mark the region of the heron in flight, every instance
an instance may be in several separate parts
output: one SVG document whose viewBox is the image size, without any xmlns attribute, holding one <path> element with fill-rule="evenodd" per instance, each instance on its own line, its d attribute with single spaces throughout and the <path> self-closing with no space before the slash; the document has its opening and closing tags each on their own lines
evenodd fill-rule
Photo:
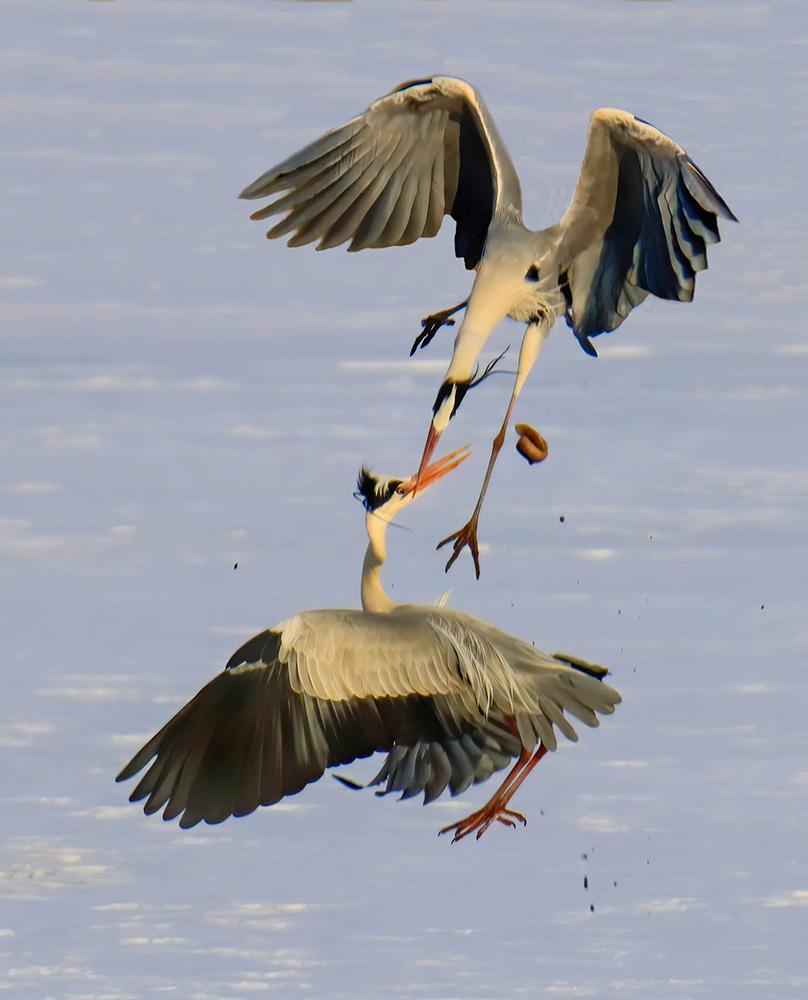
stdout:
<svg viewBox="0 0 808 1000">
<path fill-rule="evenodd" d="M 162 809 L 164 820 L 180 817 L 180 827 L 219 822 L 274 803 L 320 778 L 326 769 L 383 750 L 389 755 L 372 783 L 408 797 L 422 793 L 427 803 L 449 788 L 454 796 L 518 759 L 501 787 L 483 808 L 441 832 L 454 831 L 454 841 L 476 831 L 478 838 L 495 820 L 511 826 L 525 817 L 506 807 L 512 795 L 542 756 L 558 746 L 554 726 L 571 741 L 578 737 L 565 712 L 590 726 L 598 726 L 597 713 L 611 714 L 621 698 L 603 679 L 607 670 L 561 654 L 553 656 L 473 616 L 439 606 L 396 605 L 384 592 L 379 575 L 386 556 L 386 525 L 415 498 L 416 475 L 406 480 L 375 477 L 363 468 L 357 489 L 366 509 L 368 541 L 361 577 L 362 610 L 306 610 L 249 640 L 230 659 L 226 667 L 145 744 L 119 774 L 117 781 L 127 780 L 149 765 L 129 800 L 143 800 L 147 815 Z M 464 460 L 469 452 L 462 448 L 423 470 L 419 488 L 428 487 Z"/>
<path fill-rule="evenodd" d="M 501 429 L 495 438 L 479 498 L 468 524 L 439 544 L 455 543 L 446 570 L 468 544 L 480 578 L 477 526 L 483 501 L 516 399 L 556 318 L 563 316 L 586 354 L 597 356 L 591 338 L 614 330 L 649 295 L 687 302 L 693 299 L 696 273 L 707 268 L 706 246 L 720 241 L 717 217 L 738 221 L 713 186 L 678 144 L 648 123 L 625 111 L 603 107 L 592 114 L 584 159 L 570 205 L 559 223 L 536 233 L 523 226 L 520 180 L 490 112 L 475 87 L 457 78 L 436 76 L 404 84 L 372 104 L 365 112 L 321 137 L 259 177 L 239 197 L 253 199 L 282 195 L 250 217 L 258 220 L 283 215 L 267 234 L 270 239 L 292 234 L 287 245 L 298 246 L 317 241 L 318 251 L 350 241 L 349 251 L 406 244 L 436 235 L 446 214 L 455 220 L 455 253 L 476 275 L 467 301 L 426 318 L 411 353 L 427 344 L 454 313 L 465 307 L 449 365 L 438 392 L 420 466 L 422 475 L 445 428 L 476 380 L 477 359 L 490 333 L 505 316 L 526 323 L 513 390 Z"/>
</svg>

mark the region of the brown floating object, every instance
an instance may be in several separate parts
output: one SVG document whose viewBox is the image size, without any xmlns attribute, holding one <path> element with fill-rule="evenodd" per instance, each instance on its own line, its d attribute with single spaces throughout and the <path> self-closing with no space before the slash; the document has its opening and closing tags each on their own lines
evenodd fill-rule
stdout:
<svg viewBox="0 0 808 1000">
<path fill-rule="evenodd" d="M 548 456 L 548 446 L 546 441 L 536 429 L 525 423 L 517 423 L 514 429 L 520 436 L 516 446 L 517 451 L 524 456 L 528 463 L 533 464 L 543 461 Z"/>
</svg>

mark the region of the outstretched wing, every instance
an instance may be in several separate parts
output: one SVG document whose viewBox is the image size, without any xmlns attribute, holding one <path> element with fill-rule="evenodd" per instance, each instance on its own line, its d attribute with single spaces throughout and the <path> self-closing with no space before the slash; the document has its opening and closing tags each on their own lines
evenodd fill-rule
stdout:
<svg viewBox="0 0 808 1000">
<path fill-rule="evenodd" d="M 349 611 L 306 611 L 283 623 L 281 658 L 288 661 L 292 687 L 313 697 L 325 699 L 406 697 L 417 693 L 431 701 L 444 728 L 440 738 L 471 732 L 490 722 L 508 728 L 504 720 L 513 719 L 525 747 L 532 748 L 539 739 L 552 751 L 558 746 L 554 726 L 570 741 L 579 739 L 565 712 L 589 726 L 598 726 L 597 714 L 611 714 L 621 699 L 619 693 L 602 680 L 609 672 L 571 657 L 550 654 L 465 612 L 432 606 L 402 605 L 385 614 Z M 418 735 L 396 741 L 409 746 L 435 738 Z"/>
<path fill-rule="evenodd" d="M 121 782 L 148 768 L 129 798 L 142 801 L 147 815 L 162 809 L 164 820 L 179 817 L 182 828 L 243 815 L 298 791 L 323 775 L 324 769 L 381 751 L 394 751 L 379 776 L 389 789 L 435 797 L 448 785 L 454 793 L 505 765 L 509 756 L 541 740 L 550 749 L 556 749 L 555 725 L 568 739 L 578 739 L 564 712 L 597 726 L 595 712 L 610 713 L 621 696 L 598 678 L 606 671 L 553 657 L 462 612 L 402 605 L 387 615 L 335 609 L 305 612 L 251 639 L 232 656 L 226 667 L 145 744 L 117 776 Z"/>
<path fill-rule="evenodd" d="M 180 827 L 191 827 L 202 820 L 213 823 L 252 812 L 260 805 L 270 805 L 319 779 L 326 768 L 420 740 L 455 740 L 481 722 L 474 701 L 440 694 L 427 676 L 413 685 L 395 670 L 396 658 L 408 654 L 367 645 L 375 641 L 373 629 L 352 628 L 351 618 L 362 624 L 364 616 L 357 612 L 327 611 L 308 613 L 317 619 L 298 625 L 303 615 L 251 639 L 231 658 L 226 669 L 206 685 L 128 763 L 116 780 L 127 780 L 150 764 L 129 800 L 144 800 L 147 815 L 164 808 L 163 819 L 180 818 Z M 376 696 L 369 695 L 360 682 L 352 691 L 343 681 L 362 674 L 361 664 L 389 666 L 391 673 Z M 356 668 L 347 675 L 334 662 L 338 650 L 340 663 L 353 662 Z M 324 682 L 329 692 L 321 694 Z"/>
<path fill-rule="evenodd" d="M 626 112 L 603 107 L 592 115 L 584 160 L 571 203 L 559 226 L 562 285 L 567 293 L 569 323 L 586 353 L 597 354 L 588 338 L 616 329 L 631 310 L 650 293 L 664 299 L 693 300 L 696 273 L 707 268 L 706 247 L 720 241 L 717 217 L 738 221 L 722 198 L 682 148 L 656 128 Z"/>
<path fill-rule="evenodd" d="M 350 241 L 349 251 L 408 244 L 422 237 L 435 237 L 446 214 L 456 220 L 455 251 L 470 270 L 479 262 L 493 212 L 509 210 L 521 216 L 521 194 L 517 174 L 491 116 L 475 88 L 456 78 L 438 76 L 405 84 L 373 103 L 363 114 L 318 139 L 268 171 L 242 191 L 240 198 L 255 199 L 288 192 L 251 216 L 258 221 L 281 213 L 285 217 L 266 233 L 270 239 L 292 234 L 288 246 L 298 246 L 317 241 L 319 251 Z"/>
</svg>

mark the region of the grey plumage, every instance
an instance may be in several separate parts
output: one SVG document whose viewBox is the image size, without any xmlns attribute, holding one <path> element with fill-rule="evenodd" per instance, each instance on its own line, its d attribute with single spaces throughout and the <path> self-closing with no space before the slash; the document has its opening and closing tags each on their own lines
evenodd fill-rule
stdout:
<svg viewBox="0 0 808 1000">
<path fill-rule="evenodd" d="M 478 501 L 467 524 L 439 544 L 454 543 L 447 571 L 465 546 L 470 548 L 478 578 L 480 573 L 477 531 L 480 511 L 513 407 L 546 337 L 561 315 L 588 356 L 598 355 L 591 339 L 616 329 L 648 295 L 685 302 L 693 300 L 696 273 L 707 268 L 706 246 L 720 241 L 718 218 L 738 221 L 711 183 L 679 145 L 655 127 L 625 111 L 603 107 L 592 113 L 585 153 L 570 205 L 558 223 L 536 232 L 523 225 L 520 181 L 505 145 L 478 90 L 461 79 L 438 76 L 405 84 L 373 103 L 364 113 L 305 147 L 246 187 L 240 197 L 254 199 L 284 194 L 253 214 L 254 220 L 283 215 L 267 237 L 290 236 L 291 247 L 319 240 L 317 249 L 326 249 L 350 240 L 349 250 L 405 244 L 437 233 L 445 215 L 455 219 L 455 252 L 476 275 L 467 302 L 426 317 L 411 352 L 428 345 L 438 330 L 461 308 L 465 309 L 448 368 L 435 399 L 420 469 L 426 468 L 439 439 L 475 380 L 479 356 L 493 328 L 506 316 L 526 324 L 513 391 L 500 432 L 496 436 Z"/>
<path fill-rule="evenodd" d="M 284 212 L 286 216 L 266 233 L 270 239 L 293 234 L 287 243 L 294 247 L 317 241 L 320 251 L 350 240 L 349 251 L 409 244 L 422 237 L 434 237 L 447 214 L 456 221 L 455 249 L 470 269 L 478 264 L 493 213 L 507 204 L 521 208 L 518 179 L 492 118 L 476 91 L 472 99 L 448 77 L 404 84 L 371 105 L 363 114 L 321 137 L 262 175 L 242 191 L 240 198 L 256 199 L 288 192 L 251 216 L 258 221 Z"/>
<path fill-rule="evenodd" d="M 456 222 L 455 251 L 470 270 L 483 264 L 494 234 L 506 235 L 506 250 L 499 241 L 494 253 L 499 264 L 513 265 L 517 279 L 533 270 L 532 282 L 544 279 L 542 294 L 555 316 L 563 313 L 586 353 L 595 354 L 590 338 L 615 329 L 648 294 L 683 301 L 692 300 L 695 274 L 707 267 L 705 247 L 720 240 L 717 217 L 738 221 L 723 199 L 681 147 L 649 123 L 618 109 L 602 108 L 593 113 L 584 160 L 570 206 L 558 225 L 533 233 L 523 226 L 520 182 L 508 151 L 479 92 L 463 80 L 437 75 L 429 79 L 403 84 L 369 106 L 364 113 L 305 147 L 265 173 L 241 192 L 241 198 L 255 199 L 284 194 L 251 216 L 258 221 L 279 214 L 284 218 L 267 232 L 269 239 L 291 235 L 290 247 L 318 241 L 319 251 L 350 241 L 349 251 L 400 245 L 435 236 L 447 214 Z M 516 293 L 503 313 L 528 321 L 535 308 L 536 289 L 527 310 Z"/>
<path fill-rule="evenodd" d="M 223 672 L 212 680 L 138 751 L 117 777 L 121 782 L 146 769 L 129 799 L 143 801 L 146 814 L 162 810 L 165 820 L 179 817 L 182 828 L 242 815 L 298 792 L 329 768 L 384 750 L 389 755 L 372 784 L 430 801 L 449 788 L 453 795 L 486 778 L 540 741 L 550 750 L 556 747 L 555 725 L 568 739 L 578 739 L 565 711 L 591 726 L 598 726 L 597 714 L 611 714 L 621 696 L 603 682 L 604 668 L 549 655 L 487 623 L 459 611 L 432 606 L 395 605 L 383 591 L 378 573 L 385 560 L 385 529 L 394 516 L 416 496 L 415 481 L 374 477 L 364 469 L 358 483 L 369 541 L 362 570 L 362 610 L 337 609 L 305 611 L 251 638 L 230 658 Z M 468 457 L 463 448 L 425 470 L 423 489 Z"/>
<path fill-rule="evenodd" d="M 404 605 L 385 615 L 351 610 L 307 611 L 253 638 L 231 657 L 225 670 L 212 680 L 155 735 L 120 772 L 118 781 L 129 779 L 152 762 L 129 798 L 142 801 L 147 815 L 163 809 L 164 819 L 180 818 L 182 828 L 242 815 L 298 792 L 327 769 L 382 750 L 390 754 L 373 782 L 407 797 L 422 793 L 431 802 L 448 787 L 455 795 L 507 765 L 525 743 L 532 746 L 540 739 L 555 750 L 554 722 L 570 740 L 578 737 L 564 714 L 565 710 L 590 726 L 599 724 L 595 712 L 609 715 L 620 698 L 616 691 L 595 677 L 460 611 Z M 498 663 L 485 682 L 480 676 L 483 656 Z M 522 743 L 508 727 L 507 719 L 516 718 Z"/>
</svg>

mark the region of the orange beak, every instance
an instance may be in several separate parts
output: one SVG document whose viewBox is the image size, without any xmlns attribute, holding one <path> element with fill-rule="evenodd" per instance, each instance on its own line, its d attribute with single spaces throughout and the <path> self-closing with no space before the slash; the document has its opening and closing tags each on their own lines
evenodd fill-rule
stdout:
<svg viewBox="0 0 808 1000">
<path fill-rule="evenodd" d="M 430 426 L 418 471 L 415 478 L 414 491 L 417 492 L 424 484 L 424 479 L 429 469 L 429 462 L 436 448 L 442 432 L 436 431 L 432 422 Z M 459 452 L 454 452 L 450 454 L 455 456 Z M 451 457 L 447 455 L 447 459 Z"/>
<path fill-rule="evenodd" d="M 439 435 L 430 428 L 430 436 L 427 441 L 427 446 L 418 473 L 403 484 L 402 493 L 407 494 L 429 486 L 457 467 L 471 455 L 470 446 L 467 445 L 450 453 L 431 465 L 425 465 L 437 443 Z M 433 433 L 435 441 L 430 441 Z"/>
</svg>

